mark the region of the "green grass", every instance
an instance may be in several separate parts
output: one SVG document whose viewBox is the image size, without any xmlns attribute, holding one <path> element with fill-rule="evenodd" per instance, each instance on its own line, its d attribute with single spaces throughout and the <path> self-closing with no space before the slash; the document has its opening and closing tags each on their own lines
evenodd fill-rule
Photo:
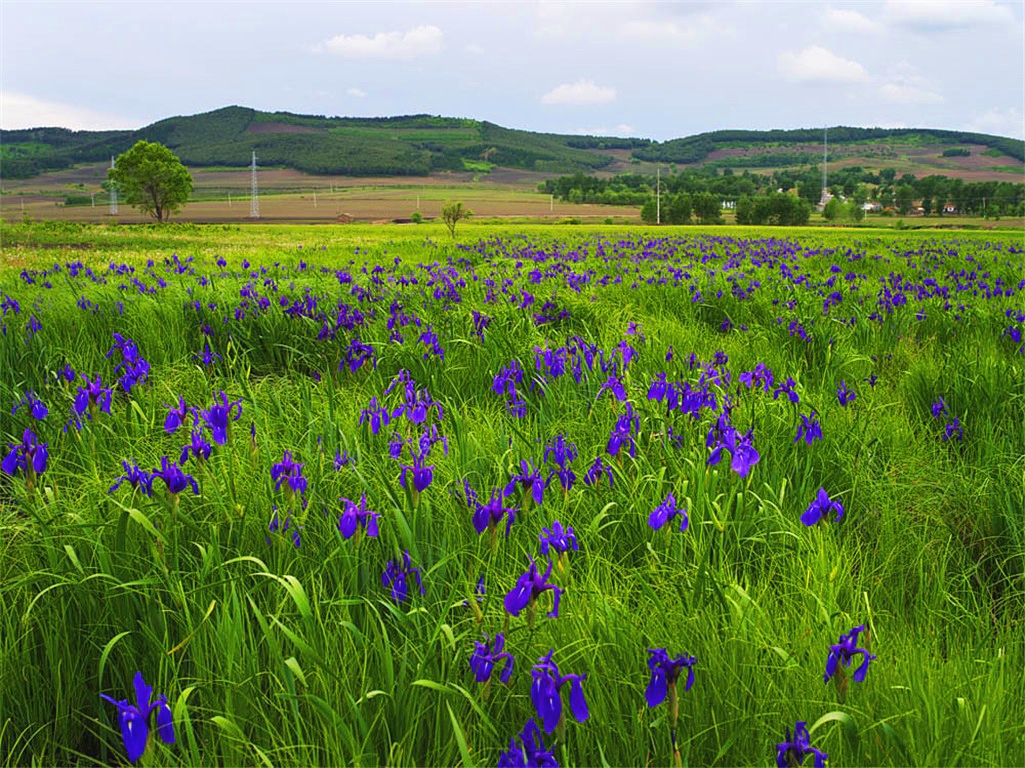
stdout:
<svg viewBox="0 0 1025 768">
<path fill-rule="evenodd" d="M 1020 234 L 726 228 L 502 227 L 470 224 L 452 241 L 439 223 L 416 227 L 4 226 L 0 294 L 19 303 L 4 315 L 0 347 L 0 436 L 15 443 L 29 425 L 49 444 L 49 466 L 30 490 L 23 476 L 0 475 L 0 751 L 5 765 L 125 763 L 115 709 L 98 696 L 128 697 L 138 669 L 173 710 L 177 744 L 152 744 L 145 765 L 493 764 L 532 713 L 530 666 L 551 649 L 562 673 L 582 674 L 591 719 L 557 730 L 555 754 L 561 765 L 672 765 L 668 708 L 646 708 L 647 647 L 697 656 L 696 684 L 679 698 L 682 765 L 771 765 L 785 729 L 804 719 L 832 765 L 1025 765 L 1023 645 L 1025 534 L 1025 359 L 1002 333 L 1021 298 L 955 291 L 970 279 L 1016 287 L 1024 278 Z M 523 392 L 528 414 L 513 419 L 491 387 L 494 375 L 514 357 L 534 377 L 535 347 L 559 347 L 573 333 L 609 353 L 624 340 L 638 351 L 623 380 L 640 421 L 636 455 L 610 459 L 614 481 L 588 488 L 581 479 L 624 407 L 599 389 L 607 377 L 595 370 L 579 385 L 568 375 Z M 204 409 L 219 390 L 241 401 L 242 416 L 205 465 L 189 460 L 200 494 L 108 492 L 126 458 L 148 468 L 179 452 L 188 434 L 164 432 L 165 405 L 178 399 Z M 705 438 L 716 414 L 672 415 L 645 396 L 655 373 L 698 386 L 688 353 L 707 364 L 721 350 L 733 380 L 711 391 L 734 399 L 733 424 L 752 433 L 761 460 L 745 479 L 724 462 L 709 468 Z M 399 463 L 387 456 L 390 433 L 418 434 L 403 417 L 375 436 L 357 421 L 372 396 L 396 406 L 385 387 L 403 368 L 444 407 L 433 483 L 417 499 L 398 484 Z M 507 498 L 520 512 L 508 538 L 477 535 L 456 492 L 466 478 L 485 498 L 528 458 L 540 467 L 545 443 L 560 431 L 578 446 L 577 485 L 566 495 L 553 480 L 540 508 Z M 542 597 L 534 626 L 504 613 L 502 599 L 538 551 L 538 532 L 556 519 L 574 528 L 580 545 L 553 578 L 565 591 L 558 618 L 547 618 L 551 593 Z M 61 365 L 113 382 L 117 355 L 106 358 L 116 332 L 133 339 L 150 366 L 150 379 L 78 429 L 63 430 L 78 386 L 52 382 Z M 875 658 L 863 683 L 822 684 L 828 645 L 860 623 Z M 377 367 L 337 372 L 353 331 L 318 340 L 339 301 L 377 316 L 357 331 L 377 352 Z M 517 667 L 509 685 L 476 683 L 467 663 L 475 641 L 504 630 Z M 382 569 L 405 549 L 422 570 L 426 594 L 396 605 L 380 582 Z M 338 532 L 339 497 L 360 499 L 382 515 L 380 537 L 345 541 Z M 892 272 L 908 284 L 948 286 L 951 308 L 937 295 L 879 310 L 877 296 Z M 795 381 L 801 405 L 738 384 L 738 375 L 760 363 Z M 269 468 L 291 450 L 309 481 L 305 511 L 272 484 Z M 806 528 L 798 519 L 820 486 L 845 505 L 844 520 Z M 688 530 L 651 531 L 647 516 L 671 491 L 689 513 Z M 929 407 L 940 395 L 964 425 L 964 442 L 945 442 Z M 331 310 L 325 317 L 285 315 L 278 299 L 300 300 L 309 293 Z M 31 388 L 51 412 L 40 425 L 9 408 Z M 816 410 L 825 438 L 809 446 L 793 440 L 800 416 Z M 393 300 L 424 325 L 400 327 L 405 343 L 392 342 L 386 323 Z M 302 544 L 268 530 L 274 504 L 301 526 Z M 547 299 L 570 312 L 560 326 L 536 326 L 530 318 Z M 431 323 L 446 357 L 426 359 L 417 337 Z M 451 267 L 464 277 L 457 301 L 434 296 Z M 234 316 L 245 284 L 271 304 Z M 493 317 L 481 342 L 473 333 L 472 308 Z M 206 340 L 222 358 L 208 369 L 194 359 Z M 859 395 L 846 409 L 834 395 L 842 379 Z M 344 447 L 356 461 L 336 471 L 332 456 Z M 482 572 L 488 589 L 477 613 L 473 589 Z M 526 249 L 575 257 L 530 261 Z M 833 289 L 845 300 L 826 313 L 821 304 Z M 528 311 L 517 308 L 525 289 L 538 298 Z M 789 332 L 795 319 L 807 329 L 808 342 Z M 24 326 L 32 315 L 43 327 L 31 337 Z M 782 279 L 781 262 L 806 279 Z M 577 292 L 566 279 L 589 272 Z M 516 302 L 500 292 L 511 279 Z M 625 335 L 631 321 L 645 336 Z"/>
</svg>

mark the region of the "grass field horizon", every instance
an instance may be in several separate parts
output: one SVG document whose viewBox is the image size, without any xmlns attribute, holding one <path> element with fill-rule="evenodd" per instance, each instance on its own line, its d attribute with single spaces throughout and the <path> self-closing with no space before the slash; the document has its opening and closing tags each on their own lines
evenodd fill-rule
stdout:
<svg viewBox="0 0 1025 768">
<path fill-rule="evenodd" d="M 137 749 L 142 765 L 765 765 L 829 754 L 829 765 L 1025 765 L 1025 643 L 1025 305 L 1025 251 L 1020 231 L 852 229 L 461 222 L 453 239 L 443 226 L 220 224 L 121 226 L 58 221 L 11 223 L 5 210 L 0 242 L 0 764 L 126 764 Z M 112 700 L 134 705 L 133 680 L 137 672 L 165 699 L 141 742 L 124 736 Z M 156 735 L 165 714 L 174 723 L 174 744 Z"/>
</svg>

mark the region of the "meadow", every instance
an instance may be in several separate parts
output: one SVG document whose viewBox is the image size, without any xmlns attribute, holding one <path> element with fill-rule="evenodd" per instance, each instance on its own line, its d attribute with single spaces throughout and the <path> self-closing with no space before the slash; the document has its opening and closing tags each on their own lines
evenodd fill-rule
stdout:
<svg viewBox="0 0 1025 768">
<path fill-rule="evenodd" d="M 468 223 L 451 239 L 442 226 L 170 226 L 2 225 L 0 301 L 0 760 L 3 765 L 771 765 L 967 765 L 1025 766 L 1025 254 L 1020 233 L 519 226 Z"/>
</svg>

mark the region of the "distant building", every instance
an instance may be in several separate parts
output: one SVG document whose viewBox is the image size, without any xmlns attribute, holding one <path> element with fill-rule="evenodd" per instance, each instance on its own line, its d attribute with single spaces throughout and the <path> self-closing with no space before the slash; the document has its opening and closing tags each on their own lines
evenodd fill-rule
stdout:
<svg viewBox="0 0 1025 768">
<path fill-rule="evenodd" d="M 946 203 L 943 208 L 943 213 L 948 215 L 958 213 L 957 208 L 954 204 L 950 203 Z"/>
<path fill-rule="evenodd" d="M 882 205 L 878 202 L 867 202 L 862 205 L 862 210 L 869 213 L 877 213 L 882 211 Z"/>
<path fill-rule="evenodd" d="M 824 187 L 820 201 L 816 207 L 817 211 L 822 212 L 826 206 L 834 197 Z"/>
</svg>

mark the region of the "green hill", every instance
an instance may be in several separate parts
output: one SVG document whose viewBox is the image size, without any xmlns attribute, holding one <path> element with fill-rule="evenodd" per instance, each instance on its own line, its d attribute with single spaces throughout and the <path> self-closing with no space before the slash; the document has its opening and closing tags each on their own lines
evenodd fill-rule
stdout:
<svg viewBox="0 0 1025 768">
<path fill-rule="evenodd" d="M 479 168 L 481 163 L 557 173 L 594 170 L 608 166 L 614 159 L 595 150 L 603 147 L 647 145 L 647 141 L 534 133 L 503 128 L 488 122 L 421 115 L 381 118 L 344 118 L 261 112 L 234 106 L 195 116 L 168 118 L 136 131 L 76 132 L 54 127 L 0 132 L 0 172 L 6 178 L 23 178 L 85 162 L 100 162 L 122 152 L 141 138 L 169 146 L 188 166 L 248 166 L 255 150 L 262 165 L 279 165 L 314 174 L 423 176 L 437 170 L 461 170 Z"/>
<path fill-rule="evenodd" d="M 0 132 L 0 177 L 11 179 L 29 177 L 83 163 L 105 162 L 142 138 L 167 145 L 189 166 L 246 167 L 254 150 L 262 166 L 283 166 L 308 173 L 362 176 L 423 176 L 439 170 L 485 170 L 493 165 L 549 173 L 593 172 L 614 165 L 618 172 L 632 158 L 636 161 L 727 167 L 793 167 L 818 163 L 822 138 L 820 129 L 759 131 L 723 130 L 658 143 L 644 139 L 548 134 L 509 129 L 484 121 L 419 115 L 379 118 L 331 117 L 260 111 L 233 106 L 198 115 L 168 118 L 134 131 L 73 131 L 54 127 Z M 1019 140 L 983 134 L 923 129 L 874 129 L 839 127 L 829 129 L 830 156 L 879 156 L 898 145 L 946 148 L 974 145 L 992 153 L 1025 163 L 1025 143 Z"/>
</svg>

